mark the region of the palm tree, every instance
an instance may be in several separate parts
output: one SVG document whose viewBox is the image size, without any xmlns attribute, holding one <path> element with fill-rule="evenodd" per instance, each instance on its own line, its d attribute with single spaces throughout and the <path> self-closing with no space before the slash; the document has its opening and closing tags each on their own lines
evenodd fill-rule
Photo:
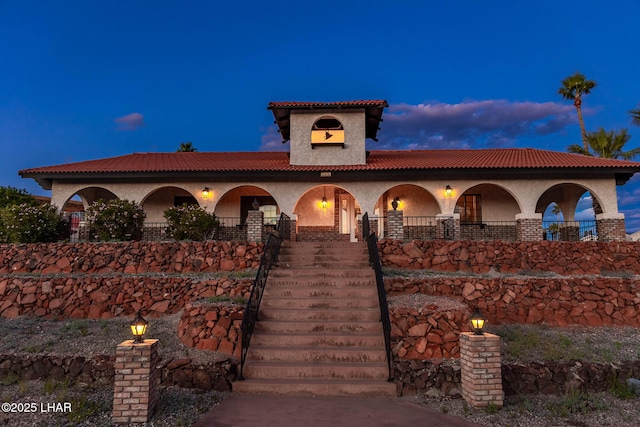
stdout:
<svg viewBox="0 0 640 427">
<path fill-rule="evenodd" d="M 626 143 L 630 140 L 631 136 L 625 128 L 618 131 L 609 131 L 602 128 L 595 132 L 590 132 L 586 134 L 587 142 L 593 153 L 577 144 L 573 144 L 568 147 L 569 152 L 586 155 L 596 155 L 602 158 L 631 160 L 640 153 L 640 148 L 635 148 L 628 151 L 623 151 Z"/>
<path fill-rule="evenodd" d="M 177 152 L 195 152 L 198 150 L 193 146 L 192 142 L 188 141 L 189 142 L 181 143 L 180 142 L 180 146 Z"/>
<path fill-rule="evenodd" d="M 592 80 L 587 80 L 584 74 L 578 72 L 566 78 L 561 83 L 562 85 L 557 92 L 566 100 L 573 100 L 573 103 L 577 110 L 577 111 L 584 151 L 588 151 L 588 144 L 585 126 L 582 114 L 582 96 L 589 94 L 592 89 L 596 87 L 597 83 Z"/>
<path fill-rule="evenodd" d="M 629 151 L 623 151 L 625 145 L 631 138 L 626 129 L 622 129 L 618 132 L 614 131 L 607 131 L 602 127 L 596 132 L 590 132 L 586 134 L 588 145 L 592 150 L 594 154 L 601 158 L 620 159 L 630 160 L 640 153 L 640 148 L 635 148 Z M 577 144 L 573 144 L 568 147 L 569 152 L 591 156 L 593 155 L 589 150 L 584 148 Z M 592 205 L 595 213 L 602 213 L 602 209 L 598 200 L 592 194 Z"/>
<path fill-rule="evenodd" d="M 631 120 L 633 125 L 640 126 L 640 106 L 638 106 L 638 107 L 629 111 L 630 116 L 631 114 Z"/>
</svg>

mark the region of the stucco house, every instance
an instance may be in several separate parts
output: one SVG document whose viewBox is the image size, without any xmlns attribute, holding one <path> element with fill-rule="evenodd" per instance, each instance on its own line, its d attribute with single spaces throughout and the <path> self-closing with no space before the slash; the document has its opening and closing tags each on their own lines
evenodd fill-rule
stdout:
<svg viewBox="0 0 640 427">
<path fill-rule="evenodd" d="M 186 202 L 196 203 L 219 216 L 225 226 L 240 230 L 260 212 L 260 220 L 269 225 L 280 212 L 290 215 L 297 239 L 358 239 L 359 220 L 366 211 L 381 236 L 393 238 L 493 238 L 527 240 L 542 240 L 549 235 L 541 219 L 547 207 L 555 201 L 562 210 L 565 221 L 557 225 L 554 233 L 573 240 L 584 239 L 580 225 L 573 222 L 578 200 L 587 190 L 599 202 L 594 235 L 600 240 L 625 240 L 624 215 L 618 211 L 616 189 L 640 170 L 640 163 L 606 159 L 534 149 L 414 150 L 368 151 L 365 146 L 366 139 L 376 140 L 384 109 L 388 106 L 384 99 L 335 102 L 273 102 L 268 105 L 284 142 L 290 141 L 289 152 L 199 152 L 137 153 L 116 157 L 21 170 L 21 177 L 35 179 L 43 188 L 52 191 L 52 204 L 62 209 L 76 194 L 86 206 L 100 198 L 124 198 L 142 203 L 149 223 L 164 222 L 163 211 L 168 207 Z"/>
</svg>

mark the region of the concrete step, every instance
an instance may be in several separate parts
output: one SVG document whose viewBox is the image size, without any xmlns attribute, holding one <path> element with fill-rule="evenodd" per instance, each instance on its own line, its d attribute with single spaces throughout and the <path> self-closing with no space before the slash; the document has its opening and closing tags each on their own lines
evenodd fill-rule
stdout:
<svg viewBox="0 0 640 427">
<path fill-rule="evenodd" d="M 319 332 L 315 333 L 311 332 L 266 332 L 252 335 L 250 350 L 253 346 L 296 347 L 307 347 L 311 346 L 322 347 L 350 348 L 351 347 L 380 347 L 384 348 L 385 343 L 383 335 L 376 333 L 359 333 L 353 332 L 345 334 Z"/>
<path fill-rule="evenodd" d="M 348 268 L 336 268 L 333 264 L 330 269 L 324 267 L 312 266 L 292 268 L 287 268 L 280 266 L 272 269 L 269 274 L 269 278 L 292 278 L 299 280 L 311 278 L 314 279 L 332 279 L 367 278 L 375 279 L 375 273 L 370 267 L 356 269 Z"/>
<path fill-rule="evenodd" d="M 388 366 L 386 362 L 340 362 L 308 361 L 294 362 L 296 361 L 259 361 L 251 359 L 247 361 L 243 369 L 243 375 L 247 378 L 257 379 L 314 378 L 371 379 L 379 379 L 384 380 L 388 378 L 389 374 Z"/>
<path fill-rule="evenodd" d="M 333 378 L 325 379 L 247 379 L 243 381 L 237 381 L 233 383 L 233 392 L 260 394 L 301 395 L 330 396 L 384 396 L 395 397 L 397 394 L 395 383 L 382 380 L 358 379 L 349 379 L 349 380 Z"/>
<path fill-rule="evenodd" d="M 300 309 L 304 310 L 311 309 L 325 309 L 332 308 L 336 309 L 353 308 L 366 308 L 379 310 L 379 302 L 377 296 L 371 295 L 363 297 L 355 298 L 327 297 L 322 296 L 318 297 L 308 297 L 298 298 L 286 296 L 279 296 L 265 292 L 266 298 L 262 299 L 261 308 L 290 309 Z"/>
<path fill-rule="evenodd" d="M 310 241 L 298 242 L 286 241 L 282 243 L 282 249 L 294 248 L 297 250 L 302 250 L 310 248 L 323 249 L 340 249 L 367 248 L 366 242 L 362 241 L 354 242 L 330 241 L 324 242 Z"/>
<path fill-rule="evenodd" d="M 360 262 L 368 265 L 369 260 L 367 254 L 358 254 L 356 255 L 352 254 L 336 253 L 334 254 L 280 254 L 278 258 L 278 265 L 294 262 L 295 263 L 308 263 L 312 264 L 317 263 L 341 263 L 346 261 L 351 262 Z"/>
<path fill-rule="evenodd" d="M 295 309 L 288 309 L 266 308 L 260 307 L 259 317 L 260 321 L 266 321 L 270 320 L 279 321 L 304 321 L 308 320 L 319 321 L 337 321 L 356 322 L 367 321 L 374 322 L 380 320 L 380 310 L 376 308 L 339 308 Z"/>
<path fill-rule="evenodd" d="M 331 287 L 322 286 L 312 287 L 272 286 L 268 285 L 265 290 L 262 304 L 272 298 L 337 298 L 352 299 L 377 297 L 377 288 L 370 286 Z"/>
<path fill-rule="evenodd" d="M 382 325 L 380 321 L 365 321 L 355 322 L 327 320 L 313 321 L 315 320 L 299 321 L 261 320 L 255 323 L 254 335 L 267 332 L 284 333 L 307 333 L 348 334 L 352 333 L 365 334 L 375 333 L 382 334 Z"/>
<path fill-rule="evenodd" d="M 370 362 L 386 362 L 386 353 L 384 348 L 368 347 L 327 347 L 313 346 L 303 347 L 281 346 L 262 346 L 253 344 L 248 351 L 248 357 L 253 361 L 271 361 L 275 362 L 280 361 L 309 362 L 317 363 L 326 362 L 349 363 Z"/>
</svg>

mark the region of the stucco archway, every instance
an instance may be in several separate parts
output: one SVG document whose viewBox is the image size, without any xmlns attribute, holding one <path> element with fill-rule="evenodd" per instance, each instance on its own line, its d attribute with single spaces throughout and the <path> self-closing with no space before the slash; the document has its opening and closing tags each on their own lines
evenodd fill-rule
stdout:
<svg viewBox="0 0 640 427">
<path fill-rule="evenodd" d="M 358 216 L 362 214 L 360 205 L 354 196 L 342 187 L 330 184 L 315 186 L 303 193 L 296 203 L 293 212 L 296 218 L 297 231 L 299 240 L 357 240 L 358 230 Z"/>
<path fill-rule="evenodd" d="M 597 240 L 596 214 L 602 213 L 601 203 L 590 189 L 582 185 L 573 183 L 563 183 L 552 186 L 541 195 L 536 204 L 536 212 L 543 214 L 543 231 L 545 240 L 555 240 L 572 241 Z M 550 215 L 549 208 L 552 204 L 556 204 L 561 212 L 561 215 Z"/>
<path fill-rule="evenodd" d="M 515 196 L 505 188 L 495 184 L 484 183 L 470 187 L 457 197 L 454 212 L 460 215 L 460 235 L 462 239 L 481 240 L 516 240 L 517 235 L 516 216 L 521 213 L 521 208 Z"/>
<path fill-rule="evenodd" d="M 192 204 L 199 205 L 195 196 L 186 190 L 182 188 L 174 186 L 166 186 L 155 189 L 146 195 L 141 202 L 146 215 L 145 223 L 156 223 L 165 221 L 164 215 L 164 211 L 170 207 L 177 206 L 184 204 Z"/>
</svg>

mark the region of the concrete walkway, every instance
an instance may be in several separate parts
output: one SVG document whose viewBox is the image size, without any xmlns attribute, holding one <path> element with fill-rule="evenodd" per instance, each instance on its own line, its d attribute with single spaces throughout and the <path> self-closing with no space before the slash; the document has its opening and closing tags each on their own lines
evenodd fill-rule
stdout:
<svg viewBox="0 0 640 427">
<path fill-rule="evenodd" d="M 481 425 L 459 418 L 443 414 L 437 411 L 395 398 L 318 397 L 278 396 L 234 393 L 196 423 L 194 427 L 292 427 L 296 426 L 311 427 L 384 427 L 406 426 L 417 427 L 477 427 Z"/>
</svg>

